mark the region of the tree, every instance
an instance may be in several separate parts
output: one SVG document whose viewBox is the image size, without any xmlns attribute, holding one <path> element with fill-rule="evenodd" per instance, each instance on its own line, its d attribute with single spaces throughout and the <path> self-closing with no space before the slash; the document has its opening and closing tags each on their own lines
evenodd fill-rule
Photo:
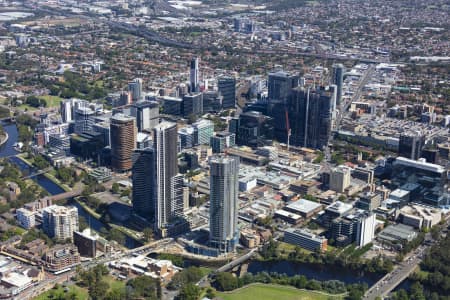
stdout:
<svg viewBox="0 0 450 300">
<path fill-rule="evenodd" d="M 103 280 L 101 280 L 96 282 L 89 287 L 89 296 L 94 300 L 103 299 L 105 296 L 109 288 L 109 284 Z"/>
<path fill-rule="evenodd" d="M 193 114 L 189 114 L 188 119 L 188 123 L 191 124 L 195 123 L 197 120 L 197 115 Z"/>
<path fill-rule="evenodd" d="M 148 276 L 139 276 L 128 281 L 126 285 L 128 289 L 129 288 L 131 295 L 130 299 L 137 299 L 143 297 L 150 300 L 155 300 L 161 298 L 161 284 L 159 279 L 155 279 Z"/>
<path fill-rule="evenodd" d="M 210 299 L 214 299 L 216 297 L 216 293 L 214 289 L 209 287 L 206 291 L 206 297 Z"/>
<path fill-rule="evenodd" d="M 201 291 L 200 287 L 197 286 L 191 283 L 190 283 L 186 285 L 181 289 L 179 294 L 177 298 L 179 300 L 196 300 L 200 297 Z"/>
<path fill-rule="evenodd" d="M 106 295 L 105 300 L 117 300 L 128 299 L 127 296 L 126 290 L 122 288 L 112 288 Z"/>
<path fill-rule="evenodd" d="M 310 280 L 309 280 L 307 285 L 307 289 L 312 290 L 321 290 L 322 286 L 321 288 L 321 283 L 319 281 L 312 279 Z"/>
<path fill-rule="evenodd" d="M 438 226 L 433 226 L 430 231 L 432 238 L 436 240 L 439 238 L 440 232 L 440 227 Z"/>
<path fill-rule="evenodd" d="M 18 131 L 19 141 L 25 144 L 29 143 L 32 139 L 33 135 L 32 131 L 30 130 L 28 126 L 23 125 L 19 125 L 18 127 Z"/>
<path fill-rule="evenodd" d="M 118 194 L 120 189 L 119 184 L 115 182 L 115 183 L 112 184 L 112 188 L 111 189 L 112 193 L 117 194 Z"/>
<path fill-rule="evenodd" d="M 182 271 L 175 274 L 168 286 L 168 288 L 173 290 L 178 289 L 189 283 L 196 283 L 203 277 L 203 273 L 201 269 L 197 267 L 193 266 L 190 267 L 182 270 Z"/>
<path fill-rule="evenodd" d="M 348 290 L 348 294 L 346 298 L 348 300 L 361 300 L 364 295 L 366 288 L 367 290 L 367 285 L 365 284 L 351 284 L 353 285 L 348 285 L 347 290 Z"/>
<path fill-rule="evenodd" d="M 316 152 L 317 156 L 314 160 L 313 163 L 320 164 L 325 158 L 325 156 L 323 152 L 319 151 Z"/>
<path fill-rule="evenodd" d="M 311 195 L 307 194 L 302 197 L 305 199 L 311 201 L 318 202 L 317 198 Z"/>
<path fill-rule="evenodd" d="M 127 197 L 129 196 L 131 192 L 130 189 L 126 189 L 122 191 L 120 195 L 122 197 Z"/>
<path fill-rule="evenodd" d="M 50 165 L 48 161 L 41 155 L 36 155 L 38 156 L 35 156 L 33 164 L 39 169 L 41 170 L 49 167 Z"/>
<path fill-rule="evenodd" d="M 396 292 L 395 293 L 393 299 L 394 300 L 409 300 L 409 296 L 407 292 L 403 289 L 401 289 Z"/>
<path fill-rule="evenodd" d="M 143 234 L 146 241 L 151 241 L 153 238 L 154 234 L 152 229 L 148 227 L 143 230 Z"/>
<path fill-rule="evenodd" d="M 420 283 L 416 282 L 412 284 L 410 288 L 410 299 L 413 300 L 425 300 L 425 297 L 423 291 L 423 287 Z"/>
<path fill-rule="evenodd" d="M 226 272 L 221 272 L 216 275 L 214 282 L 218 290 L 225 291 L 230 291 L 235 289 L 238 288 L 238 280 L 232 273 Z"/>
<path fill-rule="evenodd" d="M 25 103 L 31 106 L 36 108 L 41 106 L 45 107 L 46 105 L 46 101 L 38 98 L 35 96 L 30 96 L 26 99 Z"/>
<path fill-rule="evenodd" d="M 122 232 L 115 228 L 113 228 L 109 231 L 108 238 L 108 239 L 113 240 L 119 243 L 120 244 L 124 245 L 126 240 L 126 237 Z"/>
<path fill-rule="evenodd" d="M 65 183 L 69 182 L 70 181 L 74 178 L 74 175 L 71 169 L 70 168 L 62 167 L 56 171 L 57 175 L 58 178 Z"/>
</svg>

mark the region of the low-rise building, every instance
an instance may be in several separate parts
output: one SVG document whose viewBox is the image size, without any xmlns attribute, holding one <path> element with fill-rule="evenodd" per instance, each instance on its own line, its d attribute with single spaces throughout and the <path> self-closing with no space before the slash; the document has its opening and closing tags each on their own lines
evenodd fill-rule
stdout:
<svg viewBox="0 0 450 300">
<path fill-rule="evenodd" d="M 296 201 L 290 202 L 286 207 L 285 205 L 284 210 L 297 214 L 303 217 L 304 218 L 309 218 L 313 216 L 322 210 L 323 207 L 322 204 L 312 201 L 304 199 L 301 199 Z"/>
<path fill-rule="evenodd" d="M 131 273 L 139 275 L 144 275 L 149 276 L 156 279 L 160 279 L 164 283 L 169 282 L 175 274 L 181 270 L 181 268 L 177 267 L 169 260 L 159 260 L 153 259 L 143 256 L 136 256 L 134 257 L 126 257 L 121 259 L 117 261 L 112 261 L 110 264 L 111 267 L 119 270 L 124 272 Z"/>
<path fill-rule="evenodd" d="M 240 241 L 242 245 L 248 248 L 254 248 L 260 245 L 260 237 L 258 233 L 256 231 L 252 230 L 244 230 L 240 232 Z"/>
<path fill-rule="evenodd" d="M 50 249 L 45 253 L 44 258 L 44 266 L 47 271 L 52 272 L 56 272 L 78 265 L 80 262 L 80 255 L 76 247 L 72 244 L 67 244 L 63 245 L 58 245 Z"/>
<path fill-rule="evenodd" d="M 380 194 L 371 192 L 367 192 L 360 196 L 360 198 L 356 203 L 355 207 L 369 211 L 371 211 L 379 207 L 381 203 L 381 196 Z"/>
<path fill-rule="evenodd" d="M 442 217 L 440 210 L 438 209 L 428 207 L 419 205 L 413 205 L 409 206 L 405 206 L 400 209 L 399 215 L 399 219 L 403 224 L 412 226 L 419 229 L 424 228 L 430 228 L 440 222 Z"/>
<path fill-rule="evenodd" d="M 275 212 L 275 217 L 294 225 L 298 224 L 301 222 L 302 218 L 301 216 L 291 212 L 289 212 L 285 210 L 278 210 L 276 211 Z"/>
<path fill-rule="evenodd" d="M 384 242 L 395 244 L 399 244 L 412 241 L 413 239 L 417 237 L 417 233 L 412 226 L 401 224 L 397 224 L 395 225 L 391 225 L 382 230 L 378 235 L 378 239 Z"/>
<path fill-rule="evenodd" d="M 34 228 L 36 224 L 35 219 L 36 212 L 23 208 L 21 208 L 16 210 L 16 214 L 17 220 L 20 226 L 26 229 Z"/>
<path fill-rule="evenodd" d="M 284 231 L 284 242 L 295 245 L 299 246 L 310 251 L 320 251 L 322 252 L 327 250 L 327 239 L 323 237 L 314 234 L 306 230 L 302 229 L 297 229 L 291 228 Z"/>
<path fill-rule="evenodd" d="M 1 277 L 1 283 L 5 288 L 10 290 L 11 295 L 18 295 L 18 294 L 32 285 L 32 279 L 29 277 L 20 273 L 16 272 L 10 272 L 5 274 L 5 275 Z"/>
<path fill-rule="evenodd" d="M 112 179 L 112 175 L 111 170 L 105 167 L 100 167 L 93 170 L 93 171 L 89 173 L 89 176 L 94 179 L 99 183 L 107 182 L 108 181 Z"/>
<path fill-rule="evenodd" d="M 299 181 L 292 182 L 290 185 L 290 190 L 301 195 L 303 195 L 312 194 L 312 193 L 317 186 L 319 184 L 315 181 L 311 180 L 297 180 Z"/>
</svg>

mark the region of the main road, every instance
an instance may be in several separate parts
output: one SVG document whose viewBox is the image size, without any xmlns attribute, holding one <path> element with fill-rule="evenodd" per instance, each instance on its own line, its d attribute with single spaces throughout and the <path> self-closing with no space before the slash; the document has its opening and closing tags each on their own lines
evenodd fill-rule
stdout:
<svg viewBox="0 0 450 300">
<path fill-rule="evenodd" d="M 359 101 L 365 86 L 371 78 L 373 73 L 375 69 L 375 65 L 371 63 L 365 73 L 364 72 L 356 90 L 355 90 L 351 99 L 347 100 L 340 104 L 339 111 L 336 117 L 334 131 L 336 132 L 339 130 L 341 121 L 347 113 L 347 111 L 351 103 Z M 333 132 L 330 136 L 328 146 L 324 149 L 325 161 L 328 162 L 331 160 L 331 154 L 330 145 L 333 141 Z M 330 166 L 324 162 L 325 167 L 329 168 Z"/>
<path fill-rule="evenodd" d="M 411 274 L 413 273 L 416 268 L 420 263 L 423 260 L 421 259 L 426 248 L 425 246 L 420 246 L 411 256 L 400 264 L 391 272 L 386 275 L 375 284 L 365 293 L 364 300 L 374 300 L 378 297 L 382 298 L 387 296 L 396 287 Z"/>
<path fill-rule="evenodd" d="M 424 241 L 426 243 L 420 246 L 406 257 L 404 261 L 400 264 L 391 272 L 386 275 L 370 288 L 365 294 L 363 300 L 374 300 L 378 297 L 382 298 L 387 296 L 393 290 L 404 280 L 412 273 L 421 262 L 423 257 L 428 249 L 437 242 L 433 239 L 430 233 L 426 233 Z M 450 218 L 449 218 L 441 228 L 447 228 L 450 224 Z"/>
<path fill-rule="evenodd" d="M 46 278 L 33 286 L 27 289 L 18 295 L 13 298 L 13 300 L 27 300 L 32 299 L 37 296 L 52 288 L 56 283 L 61 284 L 70 280 L 76 273 L 75 267 L 74 266 L 70 272 L 64 273 L 60 275 L 51 275 Z M 99 264 L 107 264 L 112 261 L 117 260 L 122 258 L 134 254 L 132 253 L 140 254 L 146 251 L 155 250 L 159 248 L 164 246 L 173 241 L 173 239 L 164 239 L 153 242 L 141 247 L 125 251 L 120 254 L 108 257 L 105 257 L 81 263 L 81 267 L 85 269 L 89 269 Z"/>
</svg>

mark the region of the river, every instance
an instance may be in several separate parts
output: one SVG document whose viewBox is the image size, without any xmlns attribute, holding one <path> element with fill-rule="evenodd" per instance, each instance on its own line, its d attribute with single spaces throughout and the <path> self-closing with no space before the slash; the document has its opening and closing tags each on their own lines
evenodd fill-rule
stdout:
<svg viewBox="0 0 450 300">
<path fill-rule="evenodd" d="M 366 283 L 371 286 L 379 280 L 384 275 L 373 273 L 361 273 L 359 274 L 355 271 L 332 265 L 311 264 L 309 263 L 293 262 L 285 260 L 279 261 L 251 261 L 248 267 L 248 272 L 255 274 L 259 272 L 275 272 L 281 274 L 285 274 L 289 276 L 299 275 L 303 275 L 310 279 L 315 279 L 320 281 L 337 280 L 341 281 L 347 284 L 360 283 Z"/>
<path fill-rule="evenodd" d="M 8 133 L 9 137 L 6 143 L 1 146 L 0 147 L 0 158 L 3 157 L 11 156 L 12 155 L 16 155 L 18 152 L 14 149 L 13 145 L 17 142 L 18 137 L 18 133 L 17 128 L 15 124 L 6 123 L 2 123 L 2 124 L 4 131 Z"/>
<path fill-rule="evenodd" d="M 4 130 L 8 133 L 9 137 L 8 141 L 0 147 L 0 158 L 5 157 L 10 157 L 9 160 L 20 168 L 25 176 L 31 175 L 37 171 L 35 168 L 31 167 L 15 156 L 18 152 L 14 149 L 13 145 L 18 141 L 18 132 L 15 124 L 2 123 Z M 51 195 L 55 195 L 66 192 L 65 190 L 57 184 L 50 180 L 44 175 L 40 174 L 31 178 Z M 90 217 L 89 213 L 80 205 L 72 200 L 71 205 L 78 207 L 78 214 L 86 219 L 86 221 L 90 222 L 91 228 L 99 232 L 103 228 L 107 229 L 106 225 L 93 217 Z M 126 235 L 125 246 L 130 249 L 138 247 L 142 244 Z"/>
</svg>

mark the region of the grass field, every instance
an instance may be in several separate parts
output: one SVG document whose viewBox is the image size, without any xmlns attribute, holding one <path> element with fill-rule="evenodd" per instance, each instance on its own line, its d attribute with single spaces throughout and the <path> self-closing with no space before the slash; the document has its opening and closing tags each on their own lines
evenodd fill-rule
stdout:
<svg viewBox="0 0 450 300">
<path fill-rule="evenodd" d="M 47 104 L 47 107 L 59 107 L 60 103 L 63 99 L 57 96 L 47 95 L 43 96 L 39 96 L 38 98 L 45 100 Z"/>
<path fill-rule="evenodd" d="M 120 281 L 115 279 L 111 276 L 106 276 L 102 278 L 104 279 L 103 280 L 109 284 L 110 288 L 109 290 L 120 289 L 124 288 L 126 283 L 125 281 Z"/>
<path fill-rule="evenodd" d="M 26 104 L 23 104 L 17 107 L 17 108 L 24 111 L 36 111 L 39 109 Z"/>
<path fill-rule="evenodd" d="M 286 258 L 289 256 L 289 253 L 294 252 L 295 252 L 296 246 L 294 245 L 283 242 L 280 242 L 279 241 L 277 250 L 280 256 Z M 312 253 L 311 251 L 301 248 L 300 249 L 301 253 L 305 255 L 308 255 Z"/>
<path fill-rule="evenodd" d="M 218 293 L 218 297 L 224 300 L 245 300 L 249 299 L 268 300 L 316 300 L 343 299 L 343 296 L 337 296 L 326 294 L 322 294 L 318 292 L 300 290 L 293 287 L 273 285 L 257 284 L 253 284 L 255 285 L 250 285 L 243 288 L 230 293 Z"/>
<path fill-rule="evenodd" d="M 52 289 L 34 298 L 34 300 L 38 300 L 59 299 L 64 299 L 64 295 L 70 294 L 72 293 L 76 295 L 75 299 L 79 300 L 83 300 L 88 299 L 88 294 L 87 290 L 79 287 L 75 285 L 72 285 L 68 287 L 68 291 L 66 293 L 65 288 L 64 288 L 60 286 L 58 289 Z"/>
</svg>

